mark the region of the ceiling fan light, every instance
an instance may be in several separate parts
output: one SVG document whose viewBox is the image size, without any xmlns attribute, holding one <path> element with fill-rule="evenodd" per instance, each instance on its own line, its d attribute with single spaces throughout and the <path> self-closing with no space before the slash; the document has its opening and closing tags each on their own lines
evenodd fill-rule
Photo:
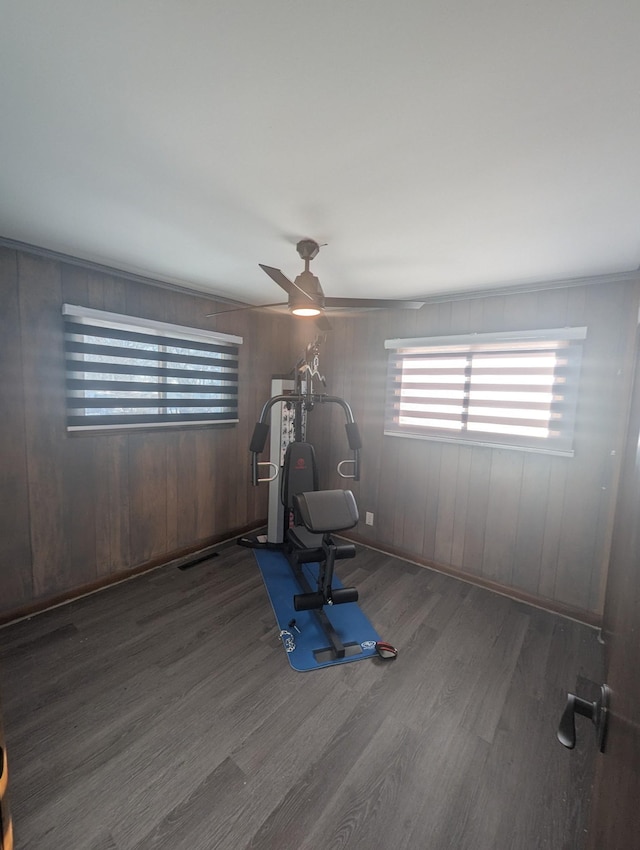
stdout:
<svg viewBox="0 0 640 850">
<path fill-rule="evenodd" d="M 311 306 L 295 306 L 291 308 L 291 313 L 296 316 L 311 317 L 320 315 L 322 311 L 317 307 L 309 305 Z"/>
<path fill-rule="evenodd" d="M 323 311 L 324 306 L 322 296 L 313 290 L 310 293 L 308 288 L 303 288 L 304 283 L 310 283 L 305 279 L 304 274 L 297 277 L 295 285 L 296 291 L 290 292 L 289 303 L 288 301 L 289 310 L 293 315 L 305 317 L 312 317 L 320 315 Z M 309 273 L 308 278 L 314 277 Z"/>
</svg>

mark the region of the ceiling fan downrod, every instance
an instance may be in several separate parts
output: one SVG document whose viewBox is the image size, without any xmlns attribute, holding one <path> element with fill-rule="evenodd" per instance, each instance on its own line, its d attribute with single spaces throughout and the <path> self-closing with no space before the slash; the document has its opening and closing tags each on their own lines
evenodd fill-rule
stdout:
<svg viewBox="0 0 640 850">
<path fill-rule="evenodd" d="M 309 239 L 304 239 L 297 242 L 296 249 L 299 255 L 305 264 L 305 271 L 309 272 L 309 267 L 310 261 L 314 259 L 319 252 L 320 245 L 316 241 Z"/>
</svg>

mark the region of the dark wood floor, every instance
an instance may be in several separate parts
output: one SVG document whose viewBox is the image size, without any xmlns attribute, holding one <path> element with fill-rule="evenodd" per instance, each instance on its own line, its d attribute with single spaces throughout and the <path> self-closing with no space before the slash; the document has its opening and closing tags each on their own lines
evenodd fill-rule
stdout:
<svg viewBox="0 0 640 850">
<path fill-rule="evenodd" d="M 0 667 L 17 850 L 211 850 L 330 850 L 336 848 L 435 850 L 581 850 L 595 749 L 588 721 L 578 720 L 578 746 L 572 753 L 558 744 L 554 736 L 568 688 L 589 696 L 601 673 L 601 651 L 594 630 L 376 552 L 360 549 L 357 559 L 339 564 L 342 577 L 360 588 L 361 606 L 379 632 L 401 649 L 396 661 L 370 659 L 307 673 L 293 672 L 281 646 L 272 612 L 251 551 L 230 544 L 215 558 L 183 571 L 169 567 L 0 630 Z"/>
</svg>

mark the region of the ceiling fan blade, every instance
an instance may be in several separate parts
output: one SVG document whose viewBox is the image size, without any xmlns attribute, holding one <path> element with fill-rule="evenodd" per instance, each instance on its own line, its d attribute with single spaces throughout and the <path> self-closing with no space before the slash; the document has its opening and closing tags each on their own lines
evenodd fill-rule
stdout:
<svg viewBox="0 0 640 850">
<path fill-rule="evenodd" d="M 262 264 L 258 264 L 260 268 L 262 268 L 272 280 L 280 286 L 291 296 L 296 296 L 301 293 L 310 300 L 314 301 L 314 296 L 287 278 L 280 269 L 279 269 Z"/>
<path fill-rule="evenodd" d="M 325 297 L 325 307 L 330 308 L 377 308 L 400 309 L 420 309 L 425 302 L 418 301 L 387 299 L 351 298 L 329 297 Z"/>
<path fill-rule="evenodd" d="M 321 330 L 328 331 L 333 329 L 332 325 L 326 317 L 326 316 L 321 314 L 315 318 L 315 322 L 316 326 L 320 328 Z"/>
<path fill-rule="evenodd" d="M 261 264 L 258 264 L 270 278 L 290 295 L 299 291 L 292 281 L 287 278 L 280 269 Z"/>
<path fill-rule="evenodd" d="M 273 303 L 257 305 L 250 305 L 222 310 L 207 314 L 205 314 L 205 317 L 210 317 L 228 313 L 259 309 L 270 307 L 287 306 L 287 302 L 276 302 L 278 303 Z"/>
</svg>

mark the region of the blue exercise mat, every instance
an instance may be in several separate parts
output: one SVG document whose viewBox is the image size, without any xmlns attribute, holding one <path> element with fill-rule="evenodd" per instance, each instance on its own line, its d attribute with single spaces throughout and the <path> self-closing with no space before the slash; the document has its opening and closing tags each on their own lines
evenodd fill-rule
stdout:
<svg viewBox="0 0 640 850">
<path fill-rule="evenodd" d="M 331 658 L 330 642 L 313 610 L 295 611 L 293 596 L 302 592 L 294 573 L 285 556 L 279 551 L 254 549 L 254 553 L 264 581 L 280 631 L 282 641 L 292 668 L 298 671 L 306 671 L 358 660 L 377 655 L 375 644 L 381 639 L 355 601 L 333 606 L 324 606 L 324 612 L 346 649 L 345 658 Z M 312 587 L 316 587 L 318 564 L 302 564 L 302 568 Z M 334 574 L 333 587 L 337 589 L 343 586 Z M 289 627 L 291 620 L 295 620 L 296 627 Z"/>
</svg>

